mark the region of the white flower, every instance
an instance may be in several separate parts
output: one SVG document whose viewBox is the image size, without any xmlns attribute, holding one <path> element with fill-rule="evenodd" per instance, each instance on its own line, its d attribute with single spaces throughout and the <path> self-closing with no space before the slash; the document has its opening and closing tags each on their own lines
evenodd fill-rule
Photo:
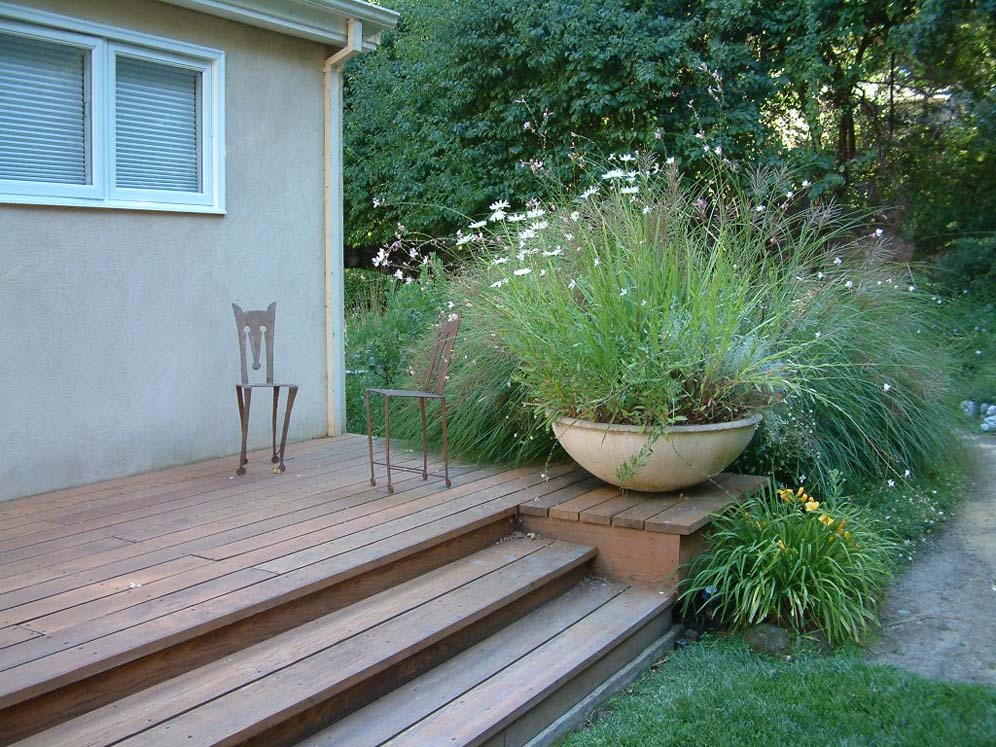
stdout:
<svg viewBox="0 0 996 747">
<path fill-rule="evenodd" d="M 804 179 L 800 185 L 804 188 L 808 188 L 811 184 L 811 183 L 808 179 Z"/>
<path fill-rule="evenodd" d="M 509 207 L 510 203 L 506 200 L 501 199 L 494 202 L 488 208 L 493 211 L 503 211 Z"/>
<path fill-rule="evenodd" d="M 982 351 L 978 349 L 975 351 L 975 355 L 979 356 L 982 355 Z"/>
<path fill-rule="evenodd" d="M 571 279 L 569 283 L 568 284 L 568 288 L 572 290 L 576 287 L 577 283 L 574 279 Z"/>
<path fill-rule="evenodd" d="M 631 154 L 623 154 L 617 157 L 619 161 L 625 163 L 631 162 L 636 160 L 635 156 Z"/>
<path fill-rule="evenodd" d="M 447 306 L 448 309 L 452 310 L 455 306 L 454 302 L 450 301 L 448 301 Z"/>
<path fill-rule="evenodd" d="M 887 393 L 891 390 L 892 386 L 888 383 L 884 383 L 886 384 L 883 384 L 883 391 Z"/>
<path fill-rule="evenodd" d="M 510 261 L 510 257 L 498 257 L 492 260 L 492 264 L 496 265 L 500 265 L 506 263 Z"/>
<path fill-rule="evenodd" d="M 529 219 L 533 219 L 541 217 L 545 214 L 546 210 L 539 208 L 535 208 L 527 211 L 526 216 Z"/>
<path fill-rule="evenodd" d="M 403 271 L 399 269 L 395 271 L 394 276 L 396 279 L 401 280 L 405 278 Z"/>
<path fill-rule="evenodd" d="M 842 259 L 839 257 L 835 257 L 833 261 L 833 264 L 838 266 L 842 264 Z"/>
<path fill-rule="evenodd" d="M 675 164 L 675 158 L 672 156 L 670 156 L 666 158 L 666 163 L 667 165 L 671 165 Z"/>
<path fill-rule="evenodd" d="M 635 194 L 639 192 L 639 186 L 630 186 L 628 187 L 624 187 L 619 190 L 620 194 Z"/>
<path fill-rule="evenodd" d="M 824 279 L 825 276 L 823 272 L 822 273 L 821 271 L 817 273 L 817 278 L 820 280 Z"/>
<path fill-rule="evenodd" d="M 500 288 L 509 282 L 508 278 L 504 278 L 500 280 L 492 283 L 490 287 L 495 288 Z"/>
<path fill-rule="evenodd" d="M 578 221 L 580 217 L 580 213 L 578 211 L 574 211 L 572 212 L 571 212 L 569 217 L 572 222 L 574 222 Z"/>
<path fill-rule="evenodd" d="M 755 212 L 759 213 L 763 212 L 765 210 L 765 206 L 763 205 L 759 205 L 755 207 Z"/>
<path fill-rule="evenodd" d="M 881 228 L 876 228 L 874 232 L 874 236 L 877 238 L 882 236 L 883 234 L 883 229 Z"/>
<path fill-rule="evenodd" d="M 817 331 L 815 334 L 815 338 L 818 339 L 820 339 L 822 335 L 822 333 L 821 331 Z"/>
<path fill-rule="evenodd" d="M 845 287 L 849 289 L 853 287 L 853 281 L 849 280 L 845 282 Z"/>
<path fill-rule="evenodd" d="M 585 200 L 589 198 L 598 192 L 598 187 L 592 186 L 583 191 L 579 196 L 579 200 Z"/>
<path fill-rule="evenodd" d="M 791 200 L 794 195 L 794 192 L 792 191 L 788 191 L 785 196 L 787 197 L 785 198 Z"/>
<path fill-rule="evenodd" d="M 890 488 L 894 488 L 895 486 L 895 481 L 891 479 L 887 481 L 887 483 Z"/>
<path fill-rule="evenodd" d="M 390 251 L 385 247 L 381 247 L 378 252 L 376 256 L 372 260 L 374 267 L 379 267 L 387 263 L 390 253 Z"/>
<path fill-rule="evenodd" d="M 463 234 L 458 231 L 457 236 L 456 243 L 457 247 L 463 245 L 469 242 L 473 239 L 473 234 Z"/>
<path fill-rule="evenodd" d="M 648 302 L 646 301 L 648 300 L 644 299 L 641 302 L 641 307 L 646 307 Z"/>
<path fill-rule="evenodd" d="M 539 273 L 540 276 L 542 277 L 546 275 L 547 273 L 548 272 L 544 269 L 541 269 Z"/>
<path fill-rule="evenodd" d="M 372 201 L 372 205 L 374 208 L 378 208 L 382 206 L 384 204 L 382 199 L 380 198 L 374 197 Z"/>
<path fill-rule="evenodd" d="M 496 222 L 504 220 L 507 214 L 504 210 L 499 209 L 494 211 L 489 217 L 490 222 Z"/>
<path fill-rule="evenodd" d="M 642 208 L 642 214 L 647 215 L 651 213 L 653 209 L 652 206 L 648 205 Z"/>
<path fill-rule="evenodd" d="M 560 247 L 558 247 L 554 250 L 546 250 L 542 251 L 542 256 L 545 257 L 558 256 L 562 254 L 564 250 Z"/>
<path fill-rule="evenodd" d="M 532 269 L 527 267 L 517 269 L 512 273 L 516 276 L 523 276 L 531 273 Z"/>
<path fill-rule="evenodd" d="M 545 229 L 549 227 L 549 222 L 545 220 L 540 221 L 536 221 L 530 225 L 530 229 L 536 231 L 540 231 Z"/>
<path fill-rule="evenodd" d="M 520 241 L 527 241 L 532 239 L 536 237 L 537 233 L 534 228 L 527 228 L 519 233 L 518 238 L 519 236 Z"/>
<path fill-rule="evenodd" d="M 704 139 L 705 137 L 705 133 L 701 131 L 700 131 L 696 133 L 695 138 L 698 139 Z"/>
<path fill-rule="evenodd" d="M 909 292 L 914 292 L 915 290 L 915 286 L 911 285 L 907 287 Z"/>
<path fill-rule="evenodd" d="M 620 296 L 624 296 L 628 294 L 629 290 L 628 288 L 622 288 L 620 291 Z"/>
<path fill-rule="evenodd" d="M 911 477 L 911 471 L 912 470 L 906 469 L 904 473 L 903 477 L 907 479 Z"/>
<path fill-rule="evenodd" d="M 487 220 L 481 220 L 473 223 L 469 224 L 469 228 L 473 230 L 479 229 L 487 225 Z"/>
<path fill-rule="evenodd" d="M 607 180 L 612 180 L 622 178 L 626 176 L 626 172 L 620 169 L 611 169 L 602 175 L 602 179 Z"/>
<path fill-rule="evenodd" d="M 512 223 L 521 222 L 526 220 L 526 215 L 523 213 L 513 213 L 508 215 L 507 221 Z"/>
<path fill-rule="evenodd" d="M 601 260 L 597 257 L 595 257 L 594 262 L 594 266 L 597 267 L 601 264 L 600 261 Z"/>
</svg>

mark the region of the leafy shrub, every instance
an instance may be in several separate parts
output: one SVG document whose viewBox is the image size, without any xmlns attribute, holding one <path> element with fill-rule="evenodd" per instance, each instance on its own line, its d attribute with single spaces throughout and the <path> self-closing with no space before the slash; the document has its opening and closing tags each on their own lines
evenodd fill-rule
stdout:
<svg viewBox="0 0 996 747">
<path fill-rule="evenodd" d="M 390 286 L 394 285 L 394 279 L 376 270 L 357 268 L 346 268 L 344 272 L 344 306 L 348 313 L 359 309 L 382 308 L 384 304 L 384 296 Z"/>
<path fill-rule="evenodd" d="M 800 632 L 816 628 L 822 630 L 833 645 L 849 639 L 857 641 L 876 620 L 876 610 L 893 570 L 896 543 L 870 513 L 839 497 L 839 483 L 823 500 L 807 495 L 802 488 L 777 490 L 768 488 L 742 502 L 727 513 L 713 518 L 709 549 L 691 562 L 687 578 L 682 582 L 680 599 L 686 612 L 706 612 L 737 629 L 769 620 Z"/>
<path fill-rule="evenodd" d="M 400 282 L 388 277 L 381 292 L 377 291 L 370 304 L 359 304 L 349 312 L 346 321 L 347 409 L 347 430 L 354 432 L 366 432 L 364 392 L 367 387 L 396 387 L 407 375 L 410 354 L 418 338 L 437 323 L 446 299 L 446 282 L 440 265 L 434 262 L 423 266 L 417 281 Z M 377 433 L 382 432 L 382 414 L 379 406 L 373 409 Z"/>
</svg>

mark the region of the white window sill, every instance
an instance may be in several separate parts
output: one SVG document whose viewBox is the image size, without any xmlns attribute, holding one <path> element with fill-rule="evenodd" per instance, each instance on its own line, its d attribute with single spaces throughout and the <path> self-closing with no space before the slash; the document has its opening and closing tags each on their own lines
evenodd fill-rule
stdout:
<svg viewBox="0 0 996 747">
<path fill-rule="evenodd" d="M 8 204 L 21 205 L 40 205 L 56 207 L 76 207 L 106 209 L 192 213 L 203 214 L 225 215 L 227 211 L 224 207 L 202 204 L 169 203 L 144 201 L 121 201 L 97 199 L 93 200 L 80 198 L 33 195 L 0 195 L 0 206 Z"/>
</svg>

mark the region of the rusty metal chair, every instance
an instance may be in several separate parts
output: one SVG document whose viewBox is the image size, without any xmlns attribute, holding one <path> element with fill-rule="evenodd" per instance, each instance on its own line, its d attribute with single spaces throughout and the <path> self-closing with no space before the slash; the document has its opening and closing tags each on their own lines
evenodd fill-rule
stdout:
<svg viewBox="0 0 996 747">
<path fill-rule="evenodd" d="M 232 304 L 238 333 L 241 362 L 241 382 L 236 384 L 236 392 L 241 428 L 241 445 L 240 462 L 236 474 L 244 475 L 246 471 L 248 430 L 252 390 L 256 388 L 272 388 L 272 452 L 271 463 L 275 465 L 272 469 L 273 475 L 285 472 L 284 457 L 291 414 L 298 390 L 298 385 L 274 383 L 274 341 L 275 301 L 264 310 L 245 311 L 236 304 Z M 246 344 L 247 338 L 252 352 L 252 370 L 257 371 L 261 368 L 260 357 L 261 349 L 265 340 L 266 360 L 265 383 L 250 383 L 249 378 Z M 284 416 L 282 433 L 279 450 L 277 446 L 277 419 L 281 388 L 286 388 L 288 393 Z"/>
<path fill-rule="evenodd" d="M 440 404 L 444 473 L 443 478 L 447 488 L 452 486 L 448 471 L 447 415 L 446 400 L 443 394 L 453 347 L 459 330 L 460 317 L 455 314 L 443 317 L 437 330 L 436 340 L 433 346 L 421 390 L 407 390 L 376 388 L 366 388 L 365 398 L 369 454 L 370 458 L 371 485 L 376 486 L 374 465 L 386 466 L 388 493 L 394 493 L 391 477 L 391 469 L 421 474 L 423 480 L 428 480 L 428 452 L 426 400 L 438 400 Z M 396 465 L 392 467 L 390 451 L 390 402 L 391 398 L 414 398 L 419 400 L 423 448 L 423 465 L 421 469 Z M 385 437 L 385 462 L 374 461 L 370 402 L 370 393 L 382 395 L 384 402 Z"/>
</svg>

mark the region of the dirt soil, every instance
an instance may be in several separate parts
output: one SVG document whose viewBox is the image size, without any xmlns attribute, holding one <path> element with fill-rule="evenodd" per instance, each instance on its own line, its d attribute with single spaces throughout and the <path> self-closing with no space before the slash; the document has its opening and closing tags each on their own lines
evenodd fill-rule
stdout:
<svg viewBox="0 0 996 747">
<path fill-rule="evenodd" d="M 932 678 L 996 686 L 996 438 L 982 436 L 973 438 L 974 474 L 969 494 L 959 506 L 956 515 L 931 543 L 927 544 L 891 590 L 884 607 L 878 641 L 873 647 L 871 660 L 892 665 Z"/>
</svg>

